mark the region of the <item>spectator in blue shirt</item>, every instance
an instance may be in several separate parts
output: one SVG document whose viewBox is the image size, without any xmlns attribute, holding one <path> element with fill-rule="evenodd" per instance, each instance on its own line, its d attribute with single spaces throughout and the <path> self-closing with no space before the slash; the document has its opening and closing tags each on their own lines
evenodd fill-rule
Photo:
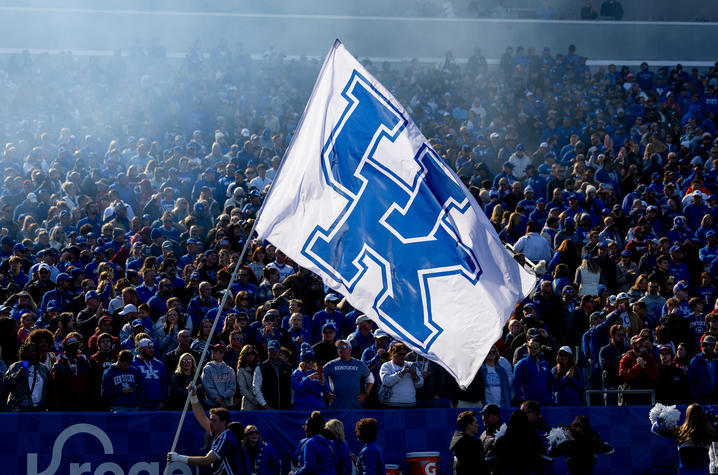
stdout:
<svg viewBox="0 0 718 475">
<path fill-rule="evenodd" d="M 552 383 L 551 378 L 551 371 L 548 363 L 541 355 L 541 346 L 539 340 L 533 339 L 528 342 L 528 348 L 529 354 L 517 363 L 514 369 L 514 379 L 513 383 L 516 397 L 519 401 L 535 400 L 542 405 L 550 405 L 552 401 L 551 392 Z"/>
</svg>

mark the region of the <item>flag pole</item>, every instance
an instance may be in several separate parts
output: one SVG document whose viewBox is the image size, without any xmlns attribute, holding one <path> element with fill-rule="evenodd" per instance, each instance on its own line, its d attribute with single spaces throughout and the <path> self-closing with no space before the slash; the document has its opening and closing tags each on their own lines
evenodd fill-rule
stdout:
<svg viewBox="0 0 718 475">
<path fill-rule="evenodd" d="M 227 287 L 224 292 L 216 315 L 215 315 L 212 327 L 203 350 L 193 378 L 192 384 L 195 387 L 203 364 L 205 359 L 211 342 L 217 326 L 218 321 L 229 294 L 229 290 L 234 283 L 240 267 L 246 254 L 251 239 L 256 227 L 257 219 L 255 218 L 254 222 L 249 232 L 241 253 L 234 269 Z M 190 402 L 191 393 L 188 391 L 183 410 L 175 433 L 170 452 L 175 452 L 181 430 L 183 425 Z M 170 463 L 165 464 L 164 475 L 168 474 Z"/>
</svg>

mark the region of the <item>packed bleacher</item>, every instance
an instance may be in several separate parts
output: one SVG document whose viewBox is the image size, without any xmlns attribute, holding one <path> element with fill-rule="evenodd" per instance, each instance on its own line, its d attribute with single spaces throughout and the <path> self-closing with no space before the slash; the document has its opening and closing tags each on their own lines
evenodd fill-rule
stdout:
<svg viewBox="0 0 718 475">
<path fill-rule="evenodd" d="M 498 67 L 488 67 L 479 50 L 461 65 L 448 56 L 442 65 L 363 63 L 407 108 L 425 136 L 471 191 L 516 259 L 539 277 L 535 293 L 520 303 L 471 385 L 461 390 L 444 369 L 393 340 L 308 270 L 297 267 L 281 250 L 248 234 L 300 117 L 320 65 L 314 60 L 288 60 L 274 51 L 254 61 L 231 45 L 219 44 L 205 51 L 199 42 L 182 60 L 167 59 L 159 44 L 114 58 L 14 55 L 0 60 L 1 185 L 0 210 L 0 336 L 3 410 L 118 411 L 181 409 L 196 371 L 200 372 L 198 396 L 204 406 L 249 410 L 515 406 L 529 399 L 545 405 L 611 404 L 714 402 L 718 393 L 716 281 L 718 274 L 717 69 L 589 67 L 573 46 L 563 54 L 538 47 L 507 48 Z M 227 288 L 243 249 L 248 244 L 236 281 Z M 209 345 L 207 363 L 199 367 L 201 352 Z M 218 330 L 209 337 L 215 316 Z"/>
</svg>

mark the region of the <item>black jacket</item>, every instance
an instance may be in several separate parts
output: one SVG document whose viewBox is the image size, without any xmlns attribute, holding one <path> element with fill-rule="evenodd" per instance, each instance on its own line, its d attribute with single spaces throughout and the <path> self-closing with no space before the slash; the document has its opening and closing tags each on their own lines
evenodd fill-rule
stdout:
<svg viewBox="0 0 718 475">
<path fill-rule="evenodd" d="M 483 445 L 480 439 L 469 436 L 461 432 L 456 431 L 453 436 L 449 447 L 454 456 L 454 475 L 469 475 L 488 474 L 489 472 L 484 459 L 484 450 Z"/>
<path fill-rule="evenodd" d="M 292 368 L 289 364 L 282 361 L 279 361 L 278 372 L 274 369 L 270 361 L 266 360 L 257 367 L 257 370 L 261 371 L 262 379 L 262 386 L 261 390 L 267 405 L 273 409 L 291 409 L 291 380 Z"/>
</svg>

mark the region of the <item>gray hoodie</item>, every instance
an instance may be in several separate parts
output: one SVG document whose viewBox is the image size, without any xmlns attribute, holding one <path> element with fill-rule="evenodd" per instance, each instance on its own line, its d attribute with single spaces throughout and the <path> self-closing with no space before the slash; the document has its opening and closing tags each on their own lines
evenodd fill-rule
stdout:
<svg viewBox="0 0 718 475">
<path fill-rule="evenodd" d="M 236 388 L 236 375 L 233 369 L 223 362 L 210 361 L 203 369 L 201 375 L 201 379 L 207 395 L 207 402 L 209 406 L 215 407 L 221 406 L 214 400 L 218 396 L 223 397 L 224 406 L 228 407 L 232 405 L 232 401 Z"/>
</svg>

